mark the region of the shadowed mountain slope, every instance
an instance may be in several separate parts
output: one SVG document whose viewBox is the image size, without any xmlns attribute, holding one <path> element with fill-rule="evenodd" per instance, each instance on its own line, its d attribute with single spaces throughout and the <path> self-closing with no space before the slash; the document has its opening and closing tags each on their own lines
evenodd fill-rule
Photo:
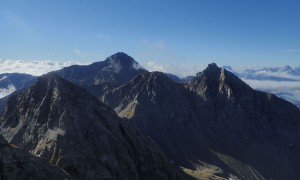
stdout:
<svg viewBox="0 0 300 180">
<path fill-rule="evenodd" d="M 0 120 L 0 127 L 1 133 L 6 140 L 12 144 L 16 145 L 35 155 L 46 159 L 53 164 L 63 169 L 67 172 L 75 179 L 186 179 L 186 177 L 176 166 L 172 165 L 161 150 L 153 143 L 151 139 L 145 137 L 134 128 L 130 128 L 123 124 L 114 112 L 109 108 L 91 95 L 84 89 L 73 84 L 50 72 L 49 74 L 39 77 L 35 85 L 23 92 L 12 96 L 8 101 Z"/>
<path fill-rule="evenodd" d="M 71 177 L 67 173 L 57 167 L 49 164 L 46 160 L 36 157 L 29 153 L 19 148 L 8 143 L 4 140 L 2 136 L 0 136 L 0 179 L 28 179 L 29 177 L 32 179 L 58 179 L 63 180 Z"/>
<path fill-rule="evenodd" d="M 104 94 L 101 99 L 111 107 L 122 117 L 128 117 L 130 123 L 139 128 L 145 133 L 154 139 L 177 165 L 192 168 L 197 168 L 209 165 L 217 166 L 222 169 L 220 176 L 226 178 L 230 176 L 242 179 L 295 179 L 300 176 L 297 169 L 300 165 L 300 111 L 292 104 L 271 94 L 255 91 L 235 75 L 219 67 L 215 64 L 211 64 L 191 81 L 183 85 L 173 82 L 163 74 L 158 72 L 140 74 L 128 83 Z"/>
</svg>

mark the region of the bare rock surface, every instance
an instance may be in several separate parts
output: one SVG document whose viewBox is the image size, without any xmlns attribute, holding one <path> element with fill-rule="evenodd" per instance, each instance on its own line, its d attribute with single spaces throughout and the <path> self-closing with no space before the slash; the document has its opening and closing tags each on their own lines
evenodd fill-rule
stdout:
<svg viewBox="0 0 300 180">
<path fill-rule="evenodd" d="M 37 156 L 47 159 L 47 161 L 69 173 L 72 178 L 77 179 L 187 179 L 188 177 L 169 161 L 164 154 L 151 139 L 144 136 L 138 131 L 123 124 L 116 113 L 91 95 L 84 89 L 73 84 L 63 79 L 59 76 L 52 73 L 39 77 L 36 84 L 27 90 L 14 96 L 9 99 L 0 120 L 1 135 L 10 143 L 16 145 Z"/>
<path fill-rule="evenodd" d="M 140 74 L 126 84 L 113 90 L 109 91 L 102 96 L 101 100 L 116 111 L 120 117 L 127 118 L 130 124 L 139 128 L 147 135 L 154 139 L 158 144 L 177 165 L 191 169 L 196 169 L 202 166 L 210 166 L 222 168 L 221 178 L 236 177 L 242 179 L 297 179 L 300 175 L 298 168 L 300 164 L 300 111 L 296 106 L 274 95 L 254 90 L 236 76 L 223 68 L 219 68 L 216 64 L 210 64 L 205 70 L 201 72 L 192 80 L 186 83 L 176 83 L 162 73 L 156 72 Z"/>
</svg>

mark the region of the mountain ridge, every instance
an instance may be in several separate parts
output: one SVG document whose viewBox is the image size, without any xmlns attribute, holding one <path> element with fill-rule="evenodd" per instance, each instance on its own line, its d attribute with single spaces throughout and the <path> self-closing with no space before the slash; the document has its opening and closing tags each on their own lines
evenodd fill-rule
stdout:
<svg viewBox="0 0 300 180">
<path fill-rule="evenodd" d="M 184 175 L 177 167 L 171 164 L 164 154 L 155 144 L 151 139 L 145 137 L 135 129 L 125 126 L 122 122 L 112 110 L 88 93 L 85 89 L 63 79 L 60 76 L 50 72 L 49 74 L 39 77 L 35 85 L 23 92 L 12 96 L 9 100 L 0 119 L 0 125 L 1 133 L 6 140 L 15 145 L 19 146 L 35 155 L 46 159 L 53 164 L 63 169 L 70 174 L 72 178 L 77 179 L 90 178 L 97 179 L 189 179 L 188 176 Z"/>
<path fill-rule="evenodd" d="M 157 142 L 172 160 L 179 166 L 192 167 L 200 163 L 205 163 L 219 167 L 223 170 L 223 177 L 236 176 L 242 179 L 257 179 L 254 177 L 275 178 L 282 178 L 289 174 L 291 178 L 297 177 L 296 168 L 300 162 L 295 153 L 299 151 L 299 126 L 300 112 L 296 106 L 271 94 L 256 91 L 236 76 L 223 68 L 219 68 L 216 64 L 210 64 L 207 69 L 197 74 L 196 78 L 183 85 L 172 81 L 164 74 L 150 73 L 140 74 L 128 83 L 104 94 L 102 100 L 115 110 L 120 116 L 128 118 L 130 123 L 138 127 Z M 284 165 L 278 163 L 284 160 Z M 280 148 L 279 152 L 273 151 Z M 199 152 L 193 151 L 195 148 Z M 267 162 L 272 162 L 270 166 Z M 283 168 L 279 171 L 278 167 Z"/>
</svg>

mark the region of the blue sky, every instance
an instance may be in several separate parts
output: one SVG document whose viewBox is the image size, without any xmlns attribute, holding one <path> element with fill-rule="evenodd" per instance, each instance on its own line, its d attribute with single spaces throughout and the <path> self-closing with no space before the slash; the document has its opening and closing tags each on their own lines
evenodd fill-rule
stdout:
<svg viewBox="0 0 300 180">
<path fill-rule="evenodd" d="M 141 63 L 152 62 L 159 64 L 207 64 L 211 62 L 215 62 L 220 65 L 250 66 L 263 65 L 270 66 L 293 65 L 300 65 L 300 1 L 284 0 L 190 0 L 183 1 L 153 0 L 96 0 L 92 1 L 76 0 L 0 0 L 0 59 L 8 59 L 74 61 L 86 63 L 103 60 L 108 56 L 119 51 L 125 52 Z"/>
</svg>

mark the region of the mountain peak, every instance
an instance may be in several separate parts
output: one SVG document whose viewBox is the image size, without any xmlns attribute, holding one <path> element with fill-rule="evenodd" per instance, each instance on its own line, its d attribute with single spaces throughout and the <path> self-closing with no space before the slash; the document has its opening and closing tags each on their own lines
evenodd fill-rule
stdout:
<svg viewBox="0 0 300 180">
<path fill-rule="evenodd" d="M 130 56 L 125 53 L 121 52 L 118 52 L 108 57 L 105 61 L 105 62 L 109 65 L 102 69 L 105 71 L 111 71 L 117 73 L 121 72 L 119 71 L 137 70 L 144 70 L 144 68 Z"/>
<path fill-rule="evenodd" d="M 215 75 L 220 73 L 221 69 L 221 68 L 218 67 L 216 63 L 212 63 L 208 65 L 206 69 L 205 69 L 201 72 L 197 73 L 196 76 L 199 77 L 205 74 L 209 75 L 210 76 L 214 74 L 215 74 Z"/>
<path fill-rule="evenodd" d="M 114 64 L 118 64 L 122 67 L 131 67 L 134 65 L 132 64 L 137 64 L 137 62 L 130 56 L 125 53 L 121 52 L 118 52 L 108 57 L 106 60 L 107 61 L 111 64 L 114 65 Z"/>
<path fill-rule="evenodd" d="M 229 71 L 224 68 L 219 67 L 214 63 L 210 64 L 209 64 L 207 68 L 201 72 L 197 73 L 196 78 L 192 81 L 190 82 L 188 86 L 190 89 L 194 89 L 199 95 L 206 97 L 204 98 L 210 97 L 208 96 L 213 97 L 219 93 L 224 94 L 229 98 L 234 94 L 239 94 L 246 91 L 252 90 L 253 89 L 235 75 Z"/>
<path fill-rule="evenodd" d="M 208 68 L 219 68 L 216 63 L 210 63 L 209 65 L 208 63 Z"/>
<path fill-rule="evenodd" d="M 102 96 L 104 92 L 112 89 L 124 84 L 129 81 L 138 74 L 142 73 L 147 71 L 133 59 L 133 58 L 122 52 L 118 52 L 106 58 L 106 60 L 104 61 L 95 62 L 89 65 L 83 66 L 73 66 L 64 68 L 58 72 L 62 77 L 72 82 L 80 85 L 88 90 L 92 94 L 97 97 Z"/>
</svg>

